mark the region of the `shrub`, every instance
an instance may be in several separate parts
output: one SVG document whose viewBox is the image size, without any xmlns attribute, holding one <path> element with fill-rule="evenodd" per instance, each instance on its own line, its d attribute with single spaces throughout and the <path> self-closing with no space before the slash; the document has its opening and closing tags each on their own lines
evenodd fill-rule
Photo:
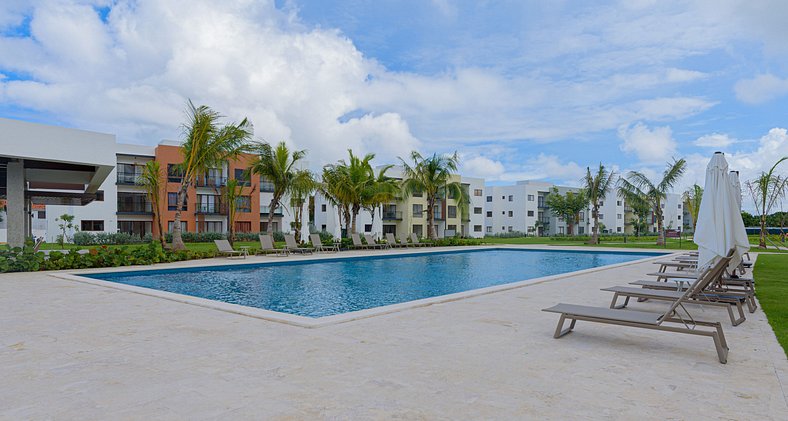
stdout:
<svg viewBox="0 0 788 421">
<path fill-rule="evenodd" d="M 121 232 L 116 233 L 96 232 L 94 233 L 81 231 L 75 233 L 73 237 L 74 244 L 82 246 L 93 245 L 114 245 L 137 244 L 150 241 L 151 237 L 147 235 L 143 237 L 134 236 L 130 234 Z"/>
<path fill-rule="evenodd" d="M 481 245 L 482 241 L 478 239 L 454 237 L 445 238 L 439 239 L 432 241 L 432 244 L 436 246 L 470 246 Z"/>
</svg>

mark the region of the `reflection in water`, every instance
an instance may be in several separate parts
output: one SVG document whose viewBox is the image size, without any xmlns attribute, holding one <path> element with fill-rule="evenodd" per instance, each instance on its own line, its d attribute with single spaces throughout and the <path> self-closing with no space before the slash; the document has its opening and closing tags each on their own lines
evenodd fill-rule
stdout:
<svg viewBox="0 0 788 421">
<path fill-rule="evenodd" d="M 249 267 L 214 270 L 165 271 L 107 274 L 100 274 L 92 277 L 106 280 L 309 317 L 320 317 L 453 293 L 640 259 L 645 254 L 516 250 L 487 250 L 382 258 L 350 259 L 337 261 Z"/>
</svg>

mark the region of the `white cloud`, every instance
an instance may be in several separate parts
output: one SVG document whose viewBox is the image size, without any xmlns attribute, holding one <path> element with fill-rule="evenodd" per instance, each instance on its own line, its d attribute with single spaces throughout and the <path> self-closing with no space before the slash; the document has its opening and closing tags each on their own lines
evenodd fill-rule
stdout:
<svg viewBox="0 0 788 421">
<path fill-rule="evenodd" d="M 491 180 L 498 179 L 505 171 L 504 165 L 499 161 L 481 156 L 475 156 L 475 157 L 461 160 L 462 166 L 462 174 L 474 177 L 480 177 Z"/>
<path fill-rule="evenodd" d="M 502 181 L 538 180 L 550 180 L 565 185 L 574 186 L 578 185 L 580 178 L 585 174 L 585 169 L 573 161 L 567 162 L 562 162 L 558 156 L 541 153 L 537 156 L 526 160 L 523 164 L 514 166 L 508 171 L 496 179 Z"/>
<path fill-rule="evenodd" d="M 708 75 L 702 72 L 692 70 L 673 68 L 667 68 L 665 74 L 665 79 L 669 82 L 687 82 L 706 78 Z"/>
<path fill-rule="evenodd" d="M 619 136 L 623 141 L 620 149 L 626 153 L 634 153 L 641 162 L 659 162 L 667 160 L 675 154 L 676 150 L 676 142 L 672 136 L 672 131 L 669 126 L 650 128 L 640 122 L 631 127 L 627 126 L 621 126 L 618 131 Z"/>
<path fill-rule="evenodd" d="M 763 74 L 750 79 L 743 79 L 738 81 L 734 86 L 734 90 L 738 99 L 743 102 L 750 104 L 760 104 L 788 94 L 788 79 L 782 79 L 770 74 Z"/>
<path fill-rule="evenodd" d="M 723 148 L 729 146 L 737 141 L 726 134 L 714 133 L 713 134 L 705 135 L 700 137 L 693 142 L 693 144 L 700 147 L 719 148 Z"/>
</svg>

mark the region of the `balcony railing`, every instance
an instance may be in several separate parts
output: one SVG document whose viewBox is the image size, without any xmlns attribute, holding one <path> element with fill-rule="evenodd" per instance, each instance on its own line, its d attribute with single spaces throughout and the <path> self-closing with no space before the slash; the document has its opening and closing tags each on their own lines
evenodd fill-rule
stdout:
<svg viewBox="0 0 788 421">
<path fill-rule="evenodd" d="M 384 211 L 382 217 L 383 220 L 402 220 L 402 212 L 400 211 Z"/>
<path fill-rule="evenodd" d="M 227 180 L 225 177 L 215 176 L 206 176 L 204 177 L 198 177 L 196 185 L 199 187 L 221 187 L 226 185 Z"/>
<path fill-rule="evenodd" d="M 433 212 L 434 221 L 435 220 L 444 220 L 444 215 L 440 212 Z"/>
<path fill-rule="evenodd" d="M 273 183 L 265 181 L 261 181 L 260 186 L 260 191 L 263 192 L 274 192 L 274 187 L 275 187 Z"/>
<path fill-rule="evenodd" d="M 265 215 L 267 216 L 270 212 L 270 207 L 268 206 L 261 206 L 260 213 L 261 215 Z M 277 216 L 281 216 L 283 215 L 283 211 L 282 207 L 277 207 L 274 211 L 274 215 Z"/>
<path fill-rule="evenodd" d="M 147 214 L 152 213 L 152 207 L 150 202 L 144 201 L 118 201 L 117 206 L 117 213 L 122 214 Z"/>
<path fill-rule="evenodd" d="M 117 172 L 117 180 L 116 184 L 123 185 L 133 185 L 137 184 L 137 181 L 139 177 L 139 174 L 132 172 Z"/>
<path fill-rule="evenodd" d="M 195 213 L 198 214 L 222 214 L 226 213 L 226 210 L 222 203 L 197 203 Z"/>
</svg>

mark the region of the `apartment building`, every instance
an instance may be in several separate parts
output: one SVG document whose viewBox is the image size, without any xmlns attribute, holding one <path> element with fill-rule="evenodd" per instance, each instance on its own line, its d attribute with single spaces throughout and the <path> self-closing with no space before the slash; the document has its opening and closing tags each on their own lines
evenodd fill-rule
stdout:
<svg viewBox="0 0 788 421">
<path fill-rule="evenodd" d="M 154 160 L 160 163 L 163 181 L 159 208 L 164 232 L 172 232 L 177 206 L 177 195 L 183 178 L 177 166 L 182 160 L 179 142 L 163 141 L 156 146 L 117 144 L 115 168 L 102 185 L 103 200 L 97 200 L 85 206 L 48 206 L 46 235 L 47 241 L 54 241 L 59 231 L 57 217 L 63 214 L 74 215 L 77 228 L 82 231 L 95 232 L 123 232 L 142 237 L 148 233 L 158 234 L 158 228 L 153 222 L 153 209 L 142 188 L 136 183 L 146 163 Z M 255 156 L 247 154 L 210 171 L 197 179 L 196 183 L 187 190 L 184 207 L 181 213 L 181 227 L 184 232 L 216 232 L 223 233 L 228 231 L 227 207 L 222 198 L 222 189 L 229 179 L 237 179 L 241 188 L 241 194 L 236 204 L 235 232 L 265 232 L 268 228 L 269 203 L 272 197 L 273 185 L 259 176 L 243 177 Z M 292 212 L 284 206 L 280 206 L 274 211 L 273 230 L 289 232 L 293 223 Z M 283 203 L 289 206 L 289 198 L 285 197 Z M 306 220 L 309 213 L 305 210 L 303 214 Z M 309 221 L 304 220 L 303 225 L 308 227 Z"/>
<path fill-rule="evenodd" d="M 685 215 L 684 205 L 680 194 L 668 193 L 661 206 L 663 214 L 663 228 L 674 230 L 686 230 L 685 221 L 688 216 Z M 630 206 L 625 205 L 624 211 L 626 223 L 624 233 L 630 235 L 635 233 L 635 225 L 631 222 L 637 218 Z M 656 217 L 652 211 L 648 228 L 649 232 L 653 233 L 657 232 L 658 227 Z M 691 221 L 688 222 L 691 226 Z"/>
<path fill-rule="evenodd" d="M 398 235 L 403 232 L 424 237 L 428 235 L 427 203 L 424 195 L 416 193 L 407 198 L 401 197 L 384 205 L 373 213 L 363 209 L 356 219 L 356 232 L 374 234 L 380 237 L 387 233 Z M 484 236 L 483 228 L 484 222 L 483 203 L 484 179 L 454 175 L 451 181 L 460 182 L 470 200 L 467 214 L 463 216 L 457 198 L 451 197 L 439 199 L 434 208 L 434 228 L 439 238 L 452 237 L 456 235 L 479 238 Z M 328 231 L 337 237 L 341 234 L 340 216 L 338 210 L 321 195 L 315 194 L 314 229 Z M 402 181 L 403 172 L 401 167 L 393 167 L 386 174 Z"/>
</svg>

